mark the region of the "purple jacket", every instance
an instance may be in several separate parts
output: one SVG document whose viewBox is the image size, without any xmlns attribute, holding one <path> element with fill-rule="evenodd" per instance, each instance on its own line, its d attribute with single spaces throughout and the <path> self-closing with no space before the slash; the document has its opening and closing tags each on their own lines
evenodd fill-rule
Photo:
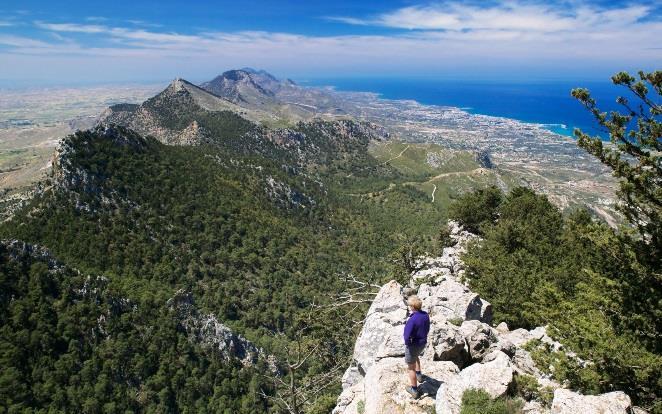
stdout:
<svg viewBox="0 0 662 414">
<path fill-rule="evenodd" d="M 427 337 L 430 327 L 430 322 L 428 313 L 423 311 L 417 311 L 412 313 L 406 323 L 404 330 L 404 341 L 406 346 L 413 345 L 420 346 L 425 345 L 427 341 Z"/>
</svg>

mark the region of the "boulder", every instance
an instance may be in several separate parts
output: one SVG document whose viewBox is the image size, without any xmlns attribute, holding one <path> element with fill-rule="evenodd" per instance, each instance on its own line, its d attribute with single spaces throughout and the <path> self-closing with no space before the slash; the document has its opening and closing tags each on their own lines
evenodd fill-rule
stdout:
<svg viewBox="0 0 662 414">
<path fill-rule="evenodd" d="M 447 323 L 444 319 L 437 316 L 431 319 L 431 328 L 428 337 L 428 346 L 432 352 L 425 353 L 432 356 L 435 361 L 451 361 L 461 367 L 465 365 L 469 360 L 469 349 L 464 339 L 457 326 Z"/>
<path fill-rule="evenodd" d="M 510 359 L 514 357 L 517 350 L 517 347 L 511 342 L 508 339 L 497 337 L 497 342 L 491 346 L 491 350 L 498 350 L 504 353 L 510 357 Z"/>
<path fill-rule="evenodd" d="M 364 404 L 364 385 L 362 381 L 351 387 L 344 389 L 338 399 L 336 407 L 333 409 L 332 414 L 361 414 L 359 411 L 359 405 Z"/>
<path fill-rule="evenodd" d="M 401 293 L 402 286 L 395 281 L 391 281 L 381 288 L 370 307 L 361 332 L 355 344 L 354 353 L 354 359 L 357 368 L 361 374 L 367 373 L 368 368 L 381 358 L 404 356 L 404 348 L 402 335 L 407 314 L 407 309 Z"/>
<path fill-rule="evenodd" d="M 434 394 L 427 393 L 422 384 L 421 389 L 423 395 L 415 401 L 405 390 L 407 383 L 407 368 L 402 358 L 388 358 L 381 360 L 369 368 L 366 374 L 364 387 L 365 397 L 365 414 L 420 414 L 429 413 L 434 404 Z"/>
<path fill-rule="evenodd" d="M 438 385 L 451 381 L 461 370 L 453 363 L 449 361 L 432 361 L 428 363 L 422 363 L 422 372 L 426 378 L 424 382 L 427 383 L 438 381 Z M 434 395 L 436 395 L 437 390 L 435 388 Z M 430 392 L 431 396 L 433 393 Z"/>
<path fill-rule="evenodd" d="M 577 413 L 586 414 L 627 414 L 631 412 L 632 407 L 630 398 L 624 393 L 619 391 L 593 396 L 586 396 L 563 388 L 555 390 L 551 410 L 551 414 L 573 414 Z"/>
<path fill-rule="evenodd" d="M 404 390 L 408 383 L 406 363 L 400 358 L 387 358 L 379 361 L 369 368 L 364 380 L 349 388 L 344 390 L 338 399 L 338 403 L 332 414 L 357 414 L 358 406 L 363 406 L 362 414 L 384 414 L 389 413 L 415 414 L 430 413 L 434 408 L 434 399 L 440 384 L 450 381 L 459 371 L 456 365 L 447 361 L 430 361 L 422 362 L 422 369 L 426 379 L 418 386 L 423 396 L 416 401 Z"/>
<path fill-rule="evenodd" d="M 459 318 L 463 320 L 478 320 L 486 323 L 490 323 L 492 319 L 492 308 L 490 303 L 481 299 L 477 294 L 472 292 L 464 285 L 452 279 L 446 279 L 435 285 L 423 284 L 419 287 L 418 294 L 423 303 L 423 308 L 432 316 L 438 315 L 447 319 Z"/>
<path fill-rule="evenodd" d="M 527 330 L 522 328 L 519 328 L 512 331 L 507 332 L 502 334 L 502 337 L 506 338 L 516 346 L 518 347 L 522 347 L 528 342 L 533 339 Z"/>
<path fill-rule="evenodd" d="M 509 332 L 509 330 L 508 326 L 506 322 L 501 322 L 496 326 L 496 330 L 501 334 L 504 334 Z"/>
<path fill-rule="evenodd" d="M 353 386 L 359 382 L 363 379 L 363 377 L 356 366 L 350 366 L 345 372 L 342 377 L 341 381 L 342 389 L 344 390 Z"/>
<path fill-rule="evenodd" d="M 451 269 L 444 267 L 433 267 L 421 269 L 412 274 L 412 282 L 414 285 L 418 285 L 431 282 L 436 283 L 440 283 L 445 279 L 453 276 Z"/>
<path fill-rule="evenodd" d="M 536 401 L 529 401 L 524 404 L 524 405 L 522 409 L 522 413 L 525 414 L 547 414 L 549 413 L 549 409 L 545 408 L 540 402 Z"/>
<path fill-rule="evenodd" d="M 456 376 L 447 383 L 441 384 L 437 394 L 435 407 L 437 413 L 452 414 L 459 414 L 461 409 L 461 401 L 463 393 L 468 389 L 482 389 L 495 398 L 502 396 L 507 392 L 513 381 L 513 371 L 508 356 L 500 352 L 496 352 L 493 360 L 487 363 L 476 363 L 464 369 Z"/>
<path fill-rule="evenodd" d="M 545 327 L 537 327 L 529 331 L 521 328 L 508 332 L 503 333 L 502 335 L 518 347 L 523 347 L 528 342 L 532 340 L 538 340 L 550 346 L 554 351 L 558 351 L 562 349 L 562 345 L 548 336 Z"/>
<path fill-rule="evenodd" d="M 559 351 L 563 348 L 562 344 L 558 342 L 553 340 L 552 338 L 548 336 L 547 332 L 546 327 L 537 327 L 530 331 L 529 330 L 529 335 L 534 339 L 540 340 L 542 342 L 548 345 L 555 351 Z"/>
<path fill-rule="evenodd" d="M 459 332 L 462 336 L 467 344 L 471 360 L 475 362 L 480 361 L 489 353 L 493 350 L 492 344 L 497 343 L 497 338 L 489 325 L 476 320 L 471 320 L 467 321 L 464 321 L 460 327 Z"/>
<path fill-rule="evenodd" d="M 530 375 L 540 376 L 541 374 L 540 370 L 536 366 L 529 352 L 520 348 L 516 348 L 516 350 L 512 360 L 515 369 L 518 373 Z"/>
</svg>

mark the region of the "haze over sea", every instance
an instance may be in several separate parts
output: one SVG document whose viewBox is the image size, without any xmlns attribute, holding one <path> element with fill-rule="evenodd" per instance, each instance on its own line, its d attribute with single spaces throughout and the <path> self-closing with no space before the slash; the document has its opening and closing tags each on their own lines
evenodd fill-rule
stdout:
<svg viewBox="0 0 662 414">
<path fill-rule="evenodd" d="M 619 109 L 619 105 L 614 102 L 619 95 L 630 96 L 624 88 L 615 86 L 611 82 L 581 81 L 574 82 L 564 81 L 514 82 L 508 81 L 444 80 L 424 78 L 405 79 L 399 78 L 336 78 L 312 79 L 301 83 L 305 85 L 331 86 L 340 91 L 362 91 L 378 93 L 381 97 L 389 99 L 407 99 L 414 100 L 422 104 L 459 107 L 471 113 L 510 118 L 529 123 L 543 124 L 548 130 L 571 137 L 575 127 L 593 134 L 599 134 L 593 116 L 578 103 L 570 94 L 571 89 L 578 87 L 588 88 L 602 110 L 610 110 Z"/>
</svg>

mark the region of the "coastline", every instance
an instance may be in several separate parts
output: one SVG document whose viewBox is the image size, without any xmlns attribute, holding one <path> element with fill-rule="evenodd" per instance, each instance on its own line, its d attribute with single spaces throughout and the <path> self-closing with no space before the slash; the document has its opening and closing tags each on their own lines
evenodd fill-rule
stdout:
<svg viewBox="0 0 662 414">
<path fill-rule="evenodd" d="M 592 135 L 602 135 L 590 114 L 570 96 L 570 90 L 578 85 L 567 83 L 521 83 L 513 85 L 506 83 L 473 83 L 461 84 L 440 80 L 419 81 L 406 79 L 339 79 L 328 78 L 303 80 L 301 86 L 324 89 L 340 93 L 370 94 L 382 99 L 394 101 L 414 101 L 421 105 L 458 109 L 473 115 L 478 115 L 508 119 L 530 125 L 535 125 L 555 134 L 574 139 L 574 129 L 578 128 Z M 611 84 L 599 83 L 589 83 L 594 94 L 605 110 L 619 109 L 612 104 L 615 93 Z"/>
</svg>

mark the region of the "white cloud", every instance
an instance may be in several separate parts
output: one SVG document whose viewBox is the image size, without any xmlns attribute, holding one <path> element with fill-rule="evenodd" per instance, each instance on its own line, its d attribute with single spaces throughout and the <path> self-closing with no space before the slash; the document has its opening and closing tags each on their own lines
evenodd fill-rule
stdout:
<svg viewBox="0 0 662 414">
<path fill-rule="evenodd" d="M 6 21 L 0 20 L 0 27 L 5 27 L 14 26 L 15 24 L 15 23 L 8 21 Z"/>
<path fill-rule="evenodd" d="M 126 20 L 126 22 L 136 26 L 150 27 L 155 28 L 163 27 L 163 25 L 154 23 L 146 22 L 148 21 L 133 19 L 129 19 L 131 20 Z"/>
<path fill-rule="evenodd" d="M 580 6 L 574 9 L 563 10 L 551 3 L 541 3 L 537 4 L 503 1 L 495 5 L 487 7 L 468 6 L 460 2 L 449 2 L 432 5 L 405 7 L 367 19 L 352 17 L 333 17 L 329 19 L 355 25 L 367 25 L 414 30 L 442 30 L 459 31 L 482 30 L 515 30 L 537 32 L 573 31 L 588 27 L 594 28 L 621 27 L 635 23 L 640 19 L 647 16 L 652 8 L 644 5 L 633 5 L 625 7 L 608 9 L 586 6 Z"/>
<path fill-rule="evenodd" d="M 97 16 L 89 16 L 85 18 L 86 21 L 93 22 L 103 22 L 109 20 L 105 17 Z"/>
<path fill-rule="evenodd" d="M 662 22 L 651 19 L 647 6 L 635 6 L 606 10 L 580 6 L 570 12 L 562 13 L 547 6 L 510 3 L 481 9 L 452 2 L 447 11 L 410 7 L 377 18 L 379 22 L 396 27 L 417 28 L 392 34 L 318 36 L 273 32 L 245 31 L 234 32 L 212 31 L 182 34 L 144 27 L 96 24 L 33 22 L 46 35 L 32 38 L 8 35 L 0 36 L 0 60 L 8 63 L 0 68 L 0 79 L 27 75 L 31 71 L 40 76 L 48 76 L 56 70 L 67 76 L 124 76 L 128 78 L 163 76 L 171 77 L 203 72 L 213 67 L 249 66 L 270 68 L 292 76 L 302 72 L 385 73 L 455 73 L 509 71 L 532 73 L 538 71 L 565 73 L 581 70 L 599 70 L 608 73 L 628 67 L 653 69 L 662 61 L 659 40 L 662 36 Z M 341 18 L 344 22 L 354 24 L 376 24 L 361 20 Z M 68 33 L 77 34 L 74 39 L 65 37 Z M 513 12 L 505 12 L 509 6 Z"/>
<path fill-rule="evenodd" d="M 18 49 L 39 48 L 47 48 L 51 47 L 51 43 L 41 41 L 26 37 L 10 35 L 0 35 L 0 45 L 8 46 L 13 47 Z"/>
<path fill-rule="evenodd" d="M 104 33 L 108 31 L 108 28 L 104 26 L 98 25 L 79 24 L 73 23 L 48 23 L 37 21 L 33 23 L 39 28 L 51 31 L 58 32 L 67 32 L 84 33 L 93 34 Z"/>
</svg>

